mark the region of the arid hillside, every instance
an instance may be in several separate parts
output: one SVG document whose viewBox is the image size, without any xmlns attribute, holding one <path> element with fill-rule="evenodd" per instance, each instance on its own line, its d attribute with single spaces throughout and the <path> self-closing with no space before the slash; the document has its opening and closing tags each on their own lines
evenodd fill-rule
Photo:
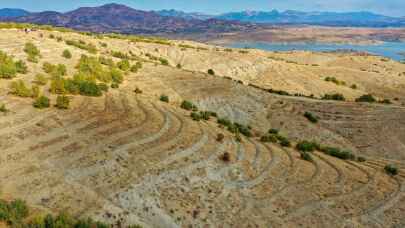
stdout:
<svg viewBox="0 0 405 228">
<path fill-rule="evenodd" d="M 66 212 L 77 218 L 90 218 L 117 227 L 191 227 L 402 227 L 405 223 L 405 81 L 405 65 L 385 58 L 349 53 L 314 53 L 304 52 L 274 53 L 255 50 L 228 49 L 194 42 L 111 35 L 96 35 L 44 30 L 26 32 L 15 29 L 2 29 L 0 36 L 0 199 L 23 199 L 33 213 L 17 220 L 0 218 L 8 226 L 24 223 L 38 224 L 44 221 L 42 215 Z"/>
</svg>

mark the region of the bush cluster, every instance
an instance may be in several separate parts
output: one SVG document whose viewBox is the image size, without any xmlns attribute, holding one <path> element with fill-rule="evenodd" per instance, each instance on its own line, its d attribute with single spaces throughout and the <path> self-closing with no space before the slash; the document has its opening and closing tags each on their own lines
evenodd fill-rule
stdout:
<svg viewBox="0 0 405 228">
<path fill-rule="evenodd" d="M 90 57 L 83 55 L 80 59 L 76 67 L 77 72 L 72 79 L 67 79 L 60 77 L 53 77 L 50 89 L 51 93 L 58 94 L 78 94 L 88 96 L 101 96 L 103 92 L 108 91 L 108 85 L 105 83 L 112 83 L 111 86 L 113 88 L 118 88 L 120 83 L 122 83 L 124 77 L 122 72 L 118 68 L 114 67 L 110 67 L 107 69 L 100 63 L 99 59 L 94 57 Z M 49 71 L 53 69 L 52 65 L 47 64 L 46 71 Z M 96 82 L 101 80 L 101 83 Z"/>
<path fill-rule="evenodd" d="M 67 96 L 61 95 L 63 96 L 57 96 L 55 108 L 56 107 L 59 109 L 69 109 L 70 104 L 70 100 Z"/>
<path fill-rule="evenodd" d="M 373 96 L 374 95 L 369 94 L 365 94 L 367 95 L 363 95 L 356 99 L 355 101 L 358 102 L 364 102 L 373 103 L 377 101 Z"/>
<path fill-rule="evenodd" d="M 17 96 L 24 97 L 32 97 L 33 94 L 31 89 L 26 86 L 24 82 L 25 81 L 19 80 L 17 81 L 15 81 L 11 82 L 10 87 L 10 93 Z"/>
<path fill-rule="evenodd" d="M 142 67 L 142 63 L 140 62 L 138 62 L 134 65 L 132 65 L 130 71 L 133 73 L 137 73 Z"/>
<path fill-rule="evenodd" d="M 35 78 L 33 82 L 34 83 L 35 83 L 42 86 L 46 85 L 48 81 L 48 78 L 43 74 L 37 74 L 35 77 Z"/>
<path fill-rule="evenodd" d="M 340 85 L 346 85 L 346 82 L 342 81 L 340 81 L 334 77 L 327 77 L 326 76 L 325 81 L 335 83 L 333 84 Z"/>
<path fill-rule="evenodd" d="M 67 45 L 76 47 L 80 49 L 85 50 L 92 54 L 96 54 L 98 50 L 97 50 L 96 46 L 90 43 L 87 43 L 81 40 L 78 41 L 74 40 L 66 40 L 65 42 Z"/>
<path fill-rule="evenodd" d="M 312 152 L 316 150 L 320 150 L 320 146 L 317 142 L 304 140 L 305 141 L 301 141 L 296 145 L 296 149 L 301 152 Z"/>
<path fill-rule="evenodd" d="M 7 202 L 3 200 L 0 200 L 0 221 L 2 221 L 6 222 L 10 225 L 13 226 L 17 226 L 21 223 L 23 219 L 27 217 L 29 212 L 27 207 L 24 201 L 19 200 L 15 200 L 10 202 Z"/>
<path fill-rule="evenodd" d="M 36 63 L 38 62 L 38 58 L 40 57 L 40 51 L 33 43 L 29 42 L 25 44 L 24 51 L 28 56 L 27 60 L 31 62 Z"/>
<path fill-rule="evenodd" d="M 385 172 L 390 175 L 393 176 L 397 175 L 398 173 L 398 168 L 394 165 L 389 164 L 391 165 L 386 165 L 384 168 Z"/>
<path fill-rule="evenodd" d="M 262 136 L 260 140 L 263 142 L 278 143 L 282 146 L 285 147 L 290 147 L 291 145 L 291 143 L 288 138 L 283 136 L 279 134 L 279 130 L 277 129 L 271 128 L 266 135 Z"/>
<path fill-rule="evenodd" d="M 114 58 L 124 59 L 128 59 L 131 57 L 127 54 L 119 51 L 113 51 L 111 54 L 111 56 L 116 57 Z"/>
<path fill-rule="evenodd" d="M 242 124 L 236 122 L 234 123 L 226 118 L 219 118 L 217 121 L 217 123 L 225 127 L 228 131 L 237 135 L 240 133 L 241 134 L 247 137 L 252 137 L 251 128 L 250 126 L 246 126 Z"/>
<path fill-rule="evenodd" d="M 210 120 L 211 117 L 215 117 L 216 116 L 215 113 L 208 111 L 204 111 L 196 112 L 198 111 L 193 111 L 190 116 L 191 116 L 191 118 L 195 121 L 205 120 L 206 121 Z"/>
<path fill-rule="evenodd" d="M 49 74 L 50 75 L 54 78 L 59 78 L 63 76 L 66 76 L 67 72 L 67 69 L 65 65 L 61 64 L 59 64 L 55 65 L 48 62 L 44 62 L 42 68 L 44 72 Z"/>
<path fill-rule="evenodd" d="M 198 109 L 196 105 L 195 105 L 190 101 L 184 100 L 181 105 L 180 107 L 183 109 L 190 111 L 193 110 L 193 111 L 197 111 Z"/>
<path fill-rule="evenodd" d="M 352 152 L 346 150 L 342 150 L 338 148 L 332 147 L 321 147 L 320 150 L 321 151 L 331 156 L 345 160 L 354 160 L 355 158 L 355 157 L 352 153 Z"/>
<path fill-rule="evenodd" d="M 344 96 L 342 95 L 344 94 L 336 93 L 334 94 L 326 94 L 321 98 L 324 100 L 329 100 L 344 101 L 346 100 Z"/>
<path fill-rule="evenodd" d="M 14 61 L 12 57 L 1 51 L 0 52 L 0 78 L 10 79 L 16 77 L 17 73 L 24 74 L 28 72 L 25 62 L 21 61 Z"/>
<path fill-rule="evenodd" d="M 0 221 L 7 223 L 10 227 L 45 228 L 109 228 L 113 226 L 103 223 L 94 221 L 89 218 L 79 219 L 75 218 L 67 213 L 60 213 L 57 215 L 53 215 L 49 214 L 45 215 L 30 216 L 30 212 L 29 208 L 25 202 L 21 200 L 14 200 L 9 202 L 0 199 Z M 131 228 L 143 228 L 139 225 L 132 225 Z"/>
</svg>

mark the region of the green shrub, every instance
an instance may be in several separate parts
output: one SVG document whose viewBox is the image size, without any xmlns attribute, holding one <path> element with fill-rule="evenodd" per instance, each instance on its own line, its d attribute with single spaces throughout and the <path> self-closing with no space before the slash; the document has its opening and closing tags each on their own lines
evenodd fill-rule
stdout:
<svg viewBox="0 0 405 228">
<path fill-rule="evenodd" d="M 200 111 L 200 114 L 199 114 L 201 118 L 202 119 L 208 121 L 209 120 L 211 116 L 211 112 L 207 111 Z"/>
<path fill-rule="evenodd" d="M 115 83 L 112 83 L 111 86 L 111 88 L 115 89 L 119 88 L 119 84 Z"/>
<path fill-rule="evenodd" d="M 359 87 L 355 84 L 353 84 L 350 86 L 350 88 L 355 90 Z"/>
<path fill-rule="evenodd" d="M 98 59 L 100 64 L 112 67 L 116 66 L 115 65 L 114 61 L 110 58 L 105 58 L 107 57 L 100 56 Z"/>
<path fill-rule="evenodd" d="M 61 78 L 55 78 L 51 80 L 51 83 L 49 91 L 54 94 L 64 94 L 66 92 L 65 85 L 66 80 L 65 80 Z"/>
<path fill-rule="evenodd" d="M 108 92 L 109 88 L 107 84 L 103 83 L 99 83 L 98 86 L 99 87 L 101 91 L 106 92 Z"/>
<path fill-rule="evenodd" d="M 39 85 L 43 85 L 42 86 L 47 84 L 48 80 L 48 78 L 46 78 L 46 76 L 42 74 L 37 74 L 35 77 L 35 78 L 33 82 Z"/>
<path fill-rule="evenodd" d="M 283 139 L 279 139 L 279 142 L 282 147 L 290 147 L 291 146 L 291 142 L 286 138 L 281 138 Z"/>
<path fill-rule="evenodd" d="M 111 53 L 112 56 L 116 58 L 125 59 L 129 59 L 130 57 L 129 58 L 128 54 L 123 53 L 119 51 L 115 51 Z"/>
<path fill-rule="evenodd" d="M 176 66 L 176 68 L 181 69 L 182 67 L 182 66 L 179 62 Z"/>
<path fill-rule="evenodd" d="M 234 123 L 234 124 L 237 128 L 239 133 L 240 133 L 247 137 L 251 137 L 252 135 L 252 134 L 249 127 L 243 125 L 239 123 Z"/>
<path fill-rule="evenodd" d="M 337 85 L 346 85 L 346 82 L 337 80 L 335 77 L 327 77 L 326 76 L 325 81 L 330 82 L 332 82 Z"/>
<path fill-rule="evenodd" d="M 213 69 L 210 69 L 206 72 L 210 75 L 215 75 L 215 73 Z"/>
<path fill-rule="evenodd" d="M 11 82 L 10 87 L 11 91 L 10 92 L 11 94 L 22 97 L 31 97 L 32 95 L 32 91 L 25 85 L 24 81 L 20 80 L 16 81 Z"/>
<path fill-rule="evenodd" d="M 398 168 L 394 165 L 388 164 L 390 165 L 386 165 L 384 168 L 385 172 L 390 175 L 393 176 L 397 175 L 399 171 L 398 172 Z"/>
<path fill-rule="evenodd" d="M 121 61 L 117 63 L 117 66 L 120 70 L 125 71 L 129 71 L 131 67 L 130 62 L 126 59 L 125 59 L 121 60 Z"/>
<path fill-rule="evenodd" d="M 296 146 L 296 148 L 298 151 L 305 152 L 312 152 L 320 149 L 320 145 L 317 143 L 312 141 L 312 142 L 304 140 L 304 141 L 299 142 Z"/>
<path fill-rule="evenodd" d="M 181 105 L 180 107 L 183 109 L 190 111 L 196 108 L 196 107 L 192 102 L 185 100 L 184 100 Z"/>
<path fill-rule="evenodd" d="M 70 104 L 70 100 L 67 96 L 61 95 L 63 96 L 57 96 L 55 108 L 56 107 L 59 109 L 69 109 Z"/>
<path fill-rule="evenodd" d="M 63 57 L 67 59 L 71 59 L 72 57 L 72 56 L 71 52 L 67 49 L 65 49 L 62 54 L 62 58 Z"/>
<path fill-rule="evenodd" d="M 27 60 L 31 62 L 37 63 L 38 62 L 37 58 L 40 57 L 40 52 L 39 50 L 33 43 L 29 42 L 25 44 L 24 51 L 28 56 Z"/>
<path fill-rule="evenodd" d="M 5 202 L 7 201 L 0 200 L 0 221 L 4 221 L 6 222 L 13 227 L 19 227 L 22 222 L 22 220 L 28 216 L 29 211 L 27 206 L 25 202 L 21 200 L 16 200 L 9 202 Z"/>
<path fill-rule="evenodd" d="M 50 106 L 50 102 L 49 98 L 48 98 L 45 96 L 40 96 L 34 101 L 33 105 L 34 107 L 40 109 L 49 108 Z"/>
<path fill-rule="evenodd" d="M 346 150 L 344 151 L 338 148 L 332 147 L 323 147 L 322 146 L 321 151 L 331 156 L 336 157 L 340 159 L 347 160 L 352 159 L 352 161 L 355 157 L 352 153 L 352 152 Z"/>
<path fill-rule="evenodd" d="M 169 103 L 169 97 L 166 95 L 161 95 L 160 97 L 160 101 L 164 102 Z"/>
<path fill-rule="evenodd" d="M 355 101 L 358 102 L 364 102 L 373 103 L 377 101 L 371 94 L 365 94 L 367 95 L 363 95 L 356 99 Z"/>
<path fill-rule="evenodd" d="M 116 68 L 111 68 L 110 71 L 111 78 L 114 83 L 121 84 L 123 82 L 124 78 L 124 77 L 121 71 Z"/>
<path fill-rule="evenodd" d="M 200 121 L 202 118 L 200 114 L 196 112 L 192 112 L 190 115 L 193 120 L 196 121 Z"/>
<path fill-rule="evenodd" d="M 357 159 L 358 162 L 365 162 L 366 160 L 366 158 L 361 156 L 360 155 Z"/>
<path fill-rule="evenodd" d="M 312 162 L 313 160 L 312 156 L 308 153 L 307 152 L 303 152 L 299 154 L 301 155 L 300 156 L 303 160 Z"/>
<path fill-rule="evenodd" d="M 44 72 L 50 74 L 55 68 L 56 67 L 52 64 L 48 62 L 44 62 L 42 68 Z"/>
<path fill-rule="evenodd" d="M 0 112 L 4 113 L 8 112 L 8 110 L 5 105 L 6 104 L 0 104 Z"/>
<path fill-rule="evenodd" d="M 233 125 L 231 121 L 225 118 L 220 118 L 217 120 L 218 124 L 228 127 L 232 125 Z"/>
<path fill-rule="evenodd" d="M 265 135 L 260 138 L 261 143 L 262 142 L 277 143 L 277 138 L 272 134 L 268 135 Z"/>
<path fill-rule="evenodd" d="M 32 90 L 32 94 L 31 97 L 33 98 L 35 98 L 39 97 L 40 93 L 40 89 L 38 85 L 32 85 L 31 92 Z"/>
<path fill-rule="evenodd" d="M 24 61 L 20 60 L 16 62 L 15 61 L 15 65 L 17 73 L 24 74 L 28 73 L 28 69 L 26 63 Z"/>
<path fill-rule="evenodd" d="M 344 96 L 342 94 L 336 93 L 334 94 L 326 94 L 321 98 L 324 100 L 329 100 L 344 101 L 346 100 Z"/>
<path fill-rule="evenodd" d="M 273 128 L 269 130 L 268 133 L 271 134 L 277 134 L 280 132 L 278 131 L 280 130 L 276 129 Z"/>
<path fill-rule="evenodd" d="M 16 62 L 14 62 L 12 57 L 8 56 L 5 52 L 0 51 L 0 78 L 10 79 L 15 77 L 17 73 L 24 74 L 28 72 L 26 64 L 22 61 L 20 60 Z"/>
<path fill-rule="evenodd" d="M 168 60 L 161 57 L 162 58 L 159 58 L 160 63 L 163 65 L 168 66 L 169 64 Z"/>
<path fill-rule="evenodd" d="M 313 123 L 317 123 L 318 122 L 318 118 L 316 116 L 309 112 L 305 112 L 304 117 L 308 119 L 309 121 Z"/>
<path fill-rule="evenodd" d="M 80 91 L 80 94 L 86 96 L 93 96 L 95 97 L 102 96 L 102 92 L 100 88 L 95 82 L 89 81 L 81 81 L 77 83 Z"/>
</svg>

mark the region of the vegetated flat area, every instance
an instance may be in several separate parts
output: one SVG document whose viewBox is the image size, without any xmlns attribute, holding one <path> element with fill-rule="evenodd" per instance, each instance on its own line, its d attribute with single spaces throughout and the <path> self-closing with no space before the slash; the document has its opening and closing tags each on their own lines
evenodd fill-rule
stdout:
<svg viewBox="0 0 405 228">
<path fill-rule="evenodd" d="M 0 114 L 0 174 L 1 198 L 16 198 L 25 200 L 29 206 L 44 213 L 66 211 L 76 216 L 84 216 L 115 225 L 138 224 L 145 227 L 400 227 L 405 225 L 405 109 L 404 105 L 405 65 L 392 60 L 356 53 L 319 53 L 301 52 L 275 53 L 256 50 L 227 49 L 188 41 L 171 41 L 167 44 L 126 40 L 41 30 L 28 33 L 10 29 L 0 31 L 0 50 L 25 62 L 24 44 L 31 41 L 41 51 L 41 57 L 38 63 L 27 62 L 28 72 L 10 80 L 0 79 L 1 101 L 9 111 Z M 109 57 L 116 63 L 121 60 L 111 56 L 112 51 L 126 53 L 131 56 L 130 63 L 142 62 L 143 67 L 136 72 L 127 72 L 120 86 L 97 97 L 70 95 L 71 103 L 69 110 L 60 110 L 53 107 L 40 110 L 33 107 L 31 98 L 22 98 L 9 94 L 9 83 L 20 79 L 30 86 L 37 73 L 44 73 L 42 67 L 44 62 L 67 65 L 67 79 L 75 74 L 80 55 Z M 236 136 L 218 123 L 214 117 L 207 121 L 193 121 L 189 112 L 179 107 L 183 100 L 191 101 L 201 110 L 216 112 L 219 119 L 224 117 L 249 127 L 252 137 Z M 311 152 L 312 161 L 303 160 L 294 145 L 301 140 L 314 140 L 321 144 L 349 150 L 357 157 L 363 157 L 366 161 L 360 162 L 356 159 L 343 160 L 318 151 Z M 271 128 L 276 129 L 292 143 L 291 147 L 283 147 L 277 143 L 262 142 L 260 138 Z M 95 45 L 98 50 L 97 55 L 65 44 L 65 40 L 81 40 Z M 363 94 L 372 94 L 377 99 L 389 99 L 392 104 L 352 102 Z M 348 101 L 336 101 L 316 99 L 330 93 L 342 93 Z M 383 168 L 388 164 L 394 165 L 400 170 L 397 176 L 386 175 Z M 40 88 L 54 105 L 57 95 L 49 93 L 49 83 Z M 307 112 L 317 117 L 317 123 L 310 122 L 303 116 Z M 298 96 L 275 95 L 274 90 L 281 90 Z M 62 58 L 62 52 L 69 49 L 73 58 Z M 164 94 L 170 99 L 168 103 L 158 100 Z M 64 39 L 59 42 L 52 35 Z M 211 68 L 215 75 L 207 74 Z M 324 80 L 334 76 L 336 80 Z M 272 88 L 273 94 L 265 90 Z"/>
<path fill-rule="evenodd" d="M 402 28 L 377 28 L 355 27 L 337 27 L 317 26 L 303 25 L 299 26 L 295 25 L 290 25 L 276 26 L 266 28 L 264 27 L 248 31 L 234 32 L 215 34 L 200 34 L 188 35 L 192 38 L 218 44 L 227 44 L 237 42 L 266 42 L 281 43 L 285 42 L 294 43 L 306 42 L 313 43 L 330 43 L 353 44 L 377 44 L 385 41 L 396 42 L 401 42 L 405 41 L 405 30 Z"/>
</svg>

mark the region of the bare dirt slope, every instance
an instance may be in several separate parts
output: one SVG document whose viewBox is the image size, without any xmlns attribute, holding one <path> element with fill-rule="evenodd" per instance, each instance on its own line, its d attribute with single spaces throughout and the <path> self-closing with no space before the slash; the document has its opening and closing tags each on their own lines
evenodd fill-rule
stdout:
<svg viewBox="0 0 405 228">
<path fill-rule="evenodd" d="M 26 200 L 30 205 L 45 212 L 69 211 L 77 216 L 87 216 L 116 225 L 140 224 L 145 227 L 391 227 L 405 225 L 405 210 L 405 109 L 399 102 L 389 105 L 326 101 L 296 97 L 278 96 L 220 76 L 226 76 L 261 86 L 301 93 L 320 95 L 326 92 L 337 91 L 348 97 L 356 97 L 367 92 L 375 93 L 380 97 L 403 97 L 404 77 L 398 75 L 405 67 L 397 62 L 379 60 L 382 58 L 333 54 L 300 53 L 271 53 L 254 51 L 244 54 L 237 51 L 229 52 L 201 44 L 189 43 L 209 50 L 179 47 L 180 41 L 171 46 L 105 38 L 101 40 L 77 34 L 51 32 L 66 39 L 75 38 L 93 42 L 100 50 L 99 55 L 109 55 L 110 50 L 129 51 L 146 60 L 138 73 L 129 73 L 120 87 L 96 98 L 74 96 L 70 110 L 58 110 L 54 108 L 39 110 L 32 108 L 32 99 L 15 97 L 7 93 L 10 80 L 0 79 L 1 102 L 11 111 L 0 115 L 0 189 L 2 194 Z M 43 56 L 38 64 L 28 63 L 30 73 L 16 77 L 30 83 L 45 61 L 66 64 L 70 76 L 80 56 L 86 52 L 49 38 L 49 32 L 41 31 L 28 34 L 12 30 L 2 30 L 0 37 L 0 49 L 20 59 L 25 59 L 23 48 L 25 42 L 32 41 L 39 47 Z M 294 143 L 304 139 L 314 139 L 324 144 L 350 149 L 358 156 L 365 156 L 366 162 L 338 159 L 319 152 L 313 152 L 313 162 L 304 161 L 293 147 L 283 147 L 274 143 L 263 143 L 258 138 L 270 128 L 277 128 Z M 178 108 L 183 100 L 193 101 L 202 110 L 216 111 L 221 116 L 252 126 L 254 137 L 245 137 L 239 142 L 233 134 L 218 126 L 214 119 L 197 122 L 192 120 L 189 112 Z M 339 79 L 358 84 L 359 88 L 355 90 L 325 82 L 322 77 L 333 72 Z M 387 175 L 384 171 L 385 164 L 396 164 L 401 172 L 395 177 Z M 170 66 L 164 66 L 155 61 L 148 61 L 147 54 L 168 58 Z M 303 112 L 312 112 L 320 118 L 316 125 L 303 118 Z M 66 60 L 59 56 L 66 47 L 72 51 L 73 59 Z M 367 66 L 382 70 L 377 74 L 360 69 Z M 160 94 L 169 95 L 170 103 L 159 102 Z M 219 158 L 227 151 L 231 160 L 227 162 Z M 225 134 L 224 141 L 217 142 L 217 133 Z M 219 76 L 207 75 L 206 71 L 212 68 Z M 142 89 L 142 94 L 133 93 L 136 88 Z M 288 63 L 277 58 L 294 61 L 300 63 Z M 108 43 L 107 47 L 102 47 L 101 42 Z M 182 69 L 174 68 L 180 62 Z"/>
</svg>

